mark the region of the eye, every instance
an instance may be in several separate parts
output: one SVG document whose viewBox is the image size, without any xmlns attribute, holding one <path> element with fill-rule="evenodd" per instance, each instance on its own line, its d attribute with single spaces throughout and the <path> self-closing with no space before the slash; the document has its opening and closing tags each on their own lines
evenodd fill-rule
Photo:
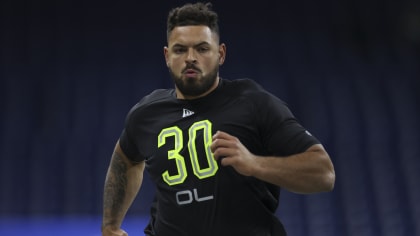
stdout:
<svg viewBox="0 0 420 236">
<path fill-rule="evenodd" d="M 197 48 L 197 51 L 200 53 L 204 53 L 210 50 L 209 47 L 201 46 Z"/>
<path fill-rule="evenodd" d="M 181 54 L 185 52 L 186 50 L 186 48 L 180 47 L 175 47 L 174 49 L 173 47 L 173 52 L 176 54 Z"/>
</svg>

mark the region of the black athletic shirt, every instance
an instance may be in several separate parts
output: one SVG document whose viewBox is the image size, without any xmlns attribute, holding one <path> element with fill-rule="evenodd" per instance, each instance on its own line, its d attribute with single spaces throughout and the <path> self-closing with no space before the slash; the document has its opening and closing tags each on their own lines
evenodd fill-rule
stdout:
<svg viewBox="0 0 420 236">
<path fill-rule="evenodd" d="M 283 101 L 266 91 L 254 81 L 249 79 L 229 80 L 221 79 L 218 88 L 205 97 L 193 100 L 181 100 L 176 98 L 174 89 L 159 89 L 146 96 L 130 110 L 126 120 L 126 125 L 120 138 L 120 145 L 125 154 L 135 162 L 146 161 L 146 168 L 157 188 L 155 201 L 152 206 L 150 223 L 145 229 L 145 235 L 164 236 L 281 236 L 286 235 L 282 225 L 275 215 L 278 202 L 280 189 L 272 184 L 239 174 L 231 167 L 225 167 L 215 161 L 210 149 L 213 134 L 220 129 L 236 137 L 254 154 L 265 156 L 271 155 L 286 156 L 302 152 L 319 141 L 298 123 Z"/>
</svg>

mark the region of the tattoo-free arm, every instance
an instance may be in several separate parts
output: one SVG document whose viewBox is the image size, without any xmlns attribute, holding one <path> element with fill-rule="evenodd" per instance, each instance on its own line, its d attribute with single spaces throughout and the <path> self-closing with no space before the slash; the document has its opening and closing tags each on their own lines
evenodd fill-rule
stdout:
<svg viewBox="0 0 420 236">
<path fill-rule="evenodd" d="M 275 157 L 271 157 L 255 158 L 255 167 L 253 172 L 253 176 L 266 181 L 277 185 L 296 193 L 312 193 L 330 191 L 333 189 L 335 180 L 335 174 L 333 166 L 328 154 L 320 143 L 310 147 L 304 152 L 290 156 L 281 158 Z"/>
<path fill-rule="evenodd" d="M 213 142 L 211 146 L 212 151 L 216 159 L 222 158 L 220 163 L 224 166 L 231 166 L 240 174 L 254 177 L 281 187 L 293 192 L 300 193 L 312 193 L 330 191 L 333 189 L 335 181 L 335 174 L 333 165 L 328 154 L 321 144 L 312 145 L 304 152 L 286 157 L 262 156 L 258 156 L 253 154 L 235 137 L 225 132 L 219 131 L 213 136 Z"/>
<path fill-rule="evenodd" d="M 104 187 L 103 208 L 102 235 L 127 235 L 124 231 L 120 229 L 123 220 L 127 212 L 138 192 L 141 186 L 143 177 L 144 165 L 145 167 L 144 161 L 140 163 L 134 163 L 130 161 L 120 148 L 119 142 L 117 142 L 111 160 L 107 173 Z"/>
</svg>

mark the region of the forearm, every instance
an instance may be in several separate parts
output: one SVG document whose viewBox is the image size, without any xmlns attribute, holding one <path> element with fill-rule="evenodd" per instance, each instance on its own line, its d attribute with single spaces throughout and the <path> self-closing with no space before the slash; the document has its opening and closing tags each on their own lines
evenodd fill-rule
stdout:
<svg viewBox="0 0 420 236">
<path fill-rule="evenodd" d="M 119 144 L 118 143 L 112 156 L 110 165 L 106 177 L 104 189 L 103 206 L 103 217 L 102 228 L 109 227 L 112 229 L 119 229 L 126 214 L 126 213 L 131 205 L 139 190 L 142 182 L 144 163 L 136 164 L 131 163 L 119 148 Z"/>
<path fill-rule="evenodd" d="M 284 188 L 292 192 L 301 193 L 314 193 L 318 192 L 331 191 L 334 185 L 335 179 L 335 175 L 333 166 L 329 157 L 321 145 L 314 145 L 306 151 L 302 153 L 287 157 L 263 157 L 255 159 L 256 163 L 255 168 L 252 175 L 257 178 Z"/>
</svg>

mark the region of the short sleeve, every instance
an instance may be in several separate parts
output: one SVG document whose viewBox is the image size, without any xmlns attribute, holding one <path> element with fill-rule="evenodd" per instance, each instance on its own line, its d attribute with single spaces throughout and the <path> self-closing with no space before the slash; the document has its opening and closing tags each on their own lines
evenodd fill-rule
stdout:
<svg viewBox="0 0 420 236">
<path fill-rule="evenodd" d="M 121 133 L 119 140 L 119 143 L 121 148 L 124 153 L 131 161 L 136 162 L 140 162 L 144 160 L 141 156 L 138 148 L 136 144 L 135 139 L 135 138 L 130 134 L 134 132 L 130 128 L 134 126 L 130 123 L 133 122 L 133 111 L 130 111 L 127 117 L 125 122 L 125 126 Z"/>
<path fill-rule="evenodd" d="M 260 117 L 259 124 L 260 124 L 264 139 L 264 143 L 268 152 L 274 155 L 291 155 L 303 152 L 311 146 L 320 143 L 319 140 L 303 127 L 294 116 L 285 102 L 271 94 L 268 94 L 262 102 L 265 102 L 259 106 L 261 110 L 259 111 Z"/>
</svg>

